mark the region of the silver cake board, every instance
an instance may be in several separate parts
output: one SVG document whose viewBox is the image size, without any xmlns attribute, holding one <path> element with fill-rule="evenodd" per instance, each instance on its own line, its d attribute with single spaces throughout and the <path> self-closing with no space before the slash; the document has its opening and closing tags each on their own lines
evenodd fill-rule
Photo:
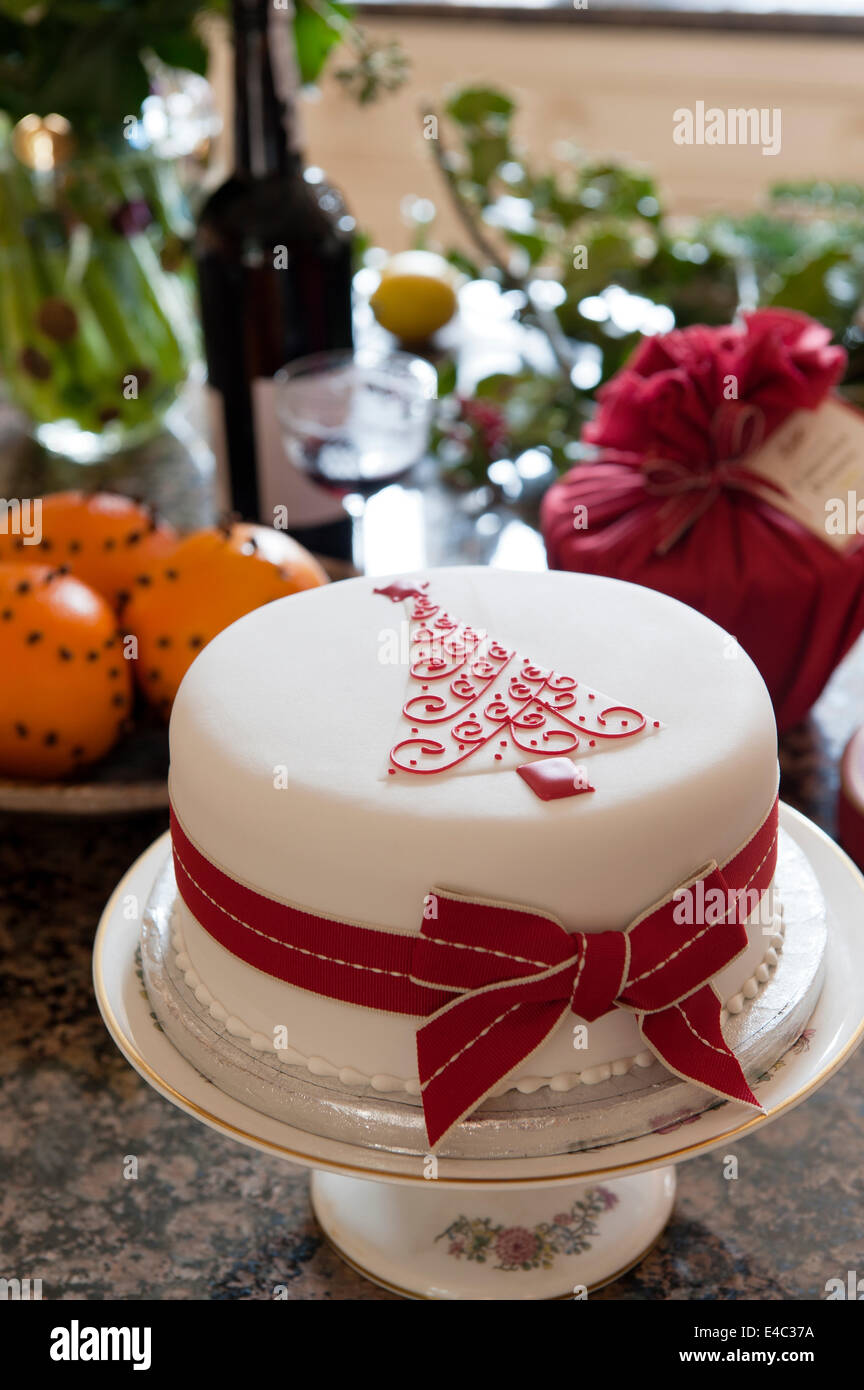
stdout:
<svg viewBox="0 0 864 1390">
<path fill-rule="evenodd" d="M 170 855 L 158 876 L 144 914 L 141 950 L 144 979 L 156 1018 L 177 1050 L 206 1078 L 237 1101 L 317 1136 L 400 1154 L 424 1155 L 428 1148 L 420 1097 L 401 1096 L 398 1100 L 367 1087 L 348 1087 L 335 1078 L 314 1076 L 305 1068 L 289 1065 L 225 1031 L 187 985 L 171 942 L 172 919 L 178 898 Z M 704 1089 L 676 1077 L 658 1062 L 593 1085 L 579 1084 L 562 1095 L 545 1086 L 527 1096 L 514 1089 L 487 1101 L 456 1127 L 436 1151 L 443 1158 L 533 1158 L 592 1150 L 669 1128 L 723 1103 Z M 818 881 L 805 855 L 786 832 L 780 831 L 776 886 L 784 909 L 785 937 L 778 963 L 755 997 L 725 1022 L 724 1033 L 758 1097 L 759 1081 L 803 1033 L 821 991 L 826 935 L 826 908 Z"/>
</svg>

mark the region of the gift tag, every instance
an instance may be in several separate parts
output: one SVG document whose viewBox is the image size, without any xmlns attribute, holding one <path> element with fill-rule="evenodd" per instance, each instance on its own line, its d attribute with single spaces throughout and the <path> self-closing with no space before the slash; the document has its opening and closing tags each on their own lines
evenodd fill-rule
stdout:
<svg viewBox="0 0 864 1390">
<path fill-rule="evenodd" d="M 802 410 L 792 413 L 746 462 L 750 470 L 780 485 L 785 493 L 770 493 L 771 504 L 790 515 L 835 549 L 844 550 L 860 544 L 864 531 L 864 415 L 838 399 L 833 397 L 814 411 Z"/>
</svg>

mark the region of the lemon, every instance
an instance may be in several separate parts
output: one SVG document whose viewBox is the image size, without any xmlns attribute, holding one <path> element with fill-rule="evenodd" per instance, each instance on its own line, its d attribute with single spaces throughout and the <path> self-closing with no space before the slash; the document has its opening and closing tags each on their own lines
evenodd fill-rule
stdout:
<svg viewBox="0 0 864 1390">
<path fill-rule="evenodd" d="M 404 342 L 421 342 L 428 338 L 452 318 L 457 308 L 456 290 L 460 279 L 458 273 L 438 254 L 426 251 L 408 251 L 394 255 L 382 271 L 380 283 L 370 302 L 376 318 L 382 326 Z"/>
</svg>

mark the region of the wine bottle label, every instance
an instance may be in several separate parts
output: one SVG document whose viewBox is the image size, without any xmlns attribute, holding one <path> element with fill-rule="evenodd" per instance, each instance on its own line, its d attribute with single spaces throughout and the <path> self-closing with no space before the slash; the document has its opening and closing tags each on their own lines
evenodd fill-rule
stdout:
<svg viewBox="0 0 864 1390">
<path fill-rule="evenodd" d="M 345 520 L 346 513 L 339 498 L 313 482 L 292 465 L 287 455 L 275 407 L 275 384 L 269 377 L 252 382 L 252 399 L 260 521 L 280 529 L 299 530 Z M 207 391 L 211 446 L 216 460 L 216 489 L 220 510 L 231 510 L 231 485 L 223 398 L 218 390 L 208 386 Z"/>
<path fill-rule="evenodd" d="M 292 465 L 288 457 L 275 407 L 276 387 L 271 377 L 252 382 L 252 398 L 257 457 L 259 495 L 262 520 L 271 525 L 279 523 L 292 530 L 310 526 L 318 526 L 344 519 L 346 514 L 340 499 L 313 482 Z"/>
<path fill-rule="evenodd" d="M 221 392 L 208 384 L 205 388 L 206 413 L 209 441 L 215 461 L 214 481 L 214 496 L 217 513 L 229 513 L 232 509 L 231 482 L 225 418 L 224 402 Z"/>
</svg>

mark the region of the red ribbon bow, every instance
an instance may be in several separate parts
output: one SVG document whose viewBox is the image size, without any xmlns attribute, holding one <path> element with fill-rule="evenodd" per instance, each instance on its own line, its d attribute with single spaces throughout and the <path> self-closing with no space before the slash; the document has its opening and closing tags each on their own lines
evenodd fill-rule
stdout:
<svg viewBox="0 0 864 1390">
<path fill-rule="evenodd" d="M 747 930 L 740 922 L 725 920 L 684 926 L 674 922 L 667 902 L 636 922 L 627 932 L 569 933 L 552 917 L 510 906 L 477 902 L 454 894 L 437 893 L 437 920 L 425 922 L 414 952 L 412 976 L 418 983 L 454 992 L 456 996 L 423 1024 L 417 1034 L 418 1059 L 428 1136 L 433 1145 L 542 1044 L 569 1011 L 590 1024 L 616 1007 L 634 1011 L 644 1040 L 672 1070 L 728 1098 L 758 1105 L 732 1052 L 724 1041 L 720 1025 L 721 1001 L 708 979 L 736 958 L 747 945 Z M 703 878 L 706 895 L 719 888 L 728 902 L 729 884 L 716 867 Z"/>
<path fill-rule="evenodd" d="M 752 912 L 753 899 L 736 911 L 741 894 L 762 894 L 770 885 L 776 865 L 778 802 L 745 846 L 721 867 L 709 865 L 685 887 L 702 884 L 707 902 L 712 889 L 720 889 L 728 910 L 709 921 L 687 926 L 675 920 L 677 890 L 622 931 L 570 934 L 554 917 L 527 908 L 475 900 L 444 890 L 433 895 L 438 915 L 424 922 L 419 937 L 324 917 L 255 892 L 209 861 L 189 838 L 172 810 L 172 837 L 178 888 L 187 906 L 208 933 L 240 959 L 290 984 L 363 1007 L 418 1017 L 417 1052 L 428 1138 L 432 1146 L 535 1052 L 570 1010 L 589 1024 L 616 1007 L 634 1012 L 644 1041 L 673 1072 L 727 1098 L 759 1107 L 720 1028 L 721 1002 L 709 979 L 741 953 L 748 940 L 743 922 Z"/>
</svg>

